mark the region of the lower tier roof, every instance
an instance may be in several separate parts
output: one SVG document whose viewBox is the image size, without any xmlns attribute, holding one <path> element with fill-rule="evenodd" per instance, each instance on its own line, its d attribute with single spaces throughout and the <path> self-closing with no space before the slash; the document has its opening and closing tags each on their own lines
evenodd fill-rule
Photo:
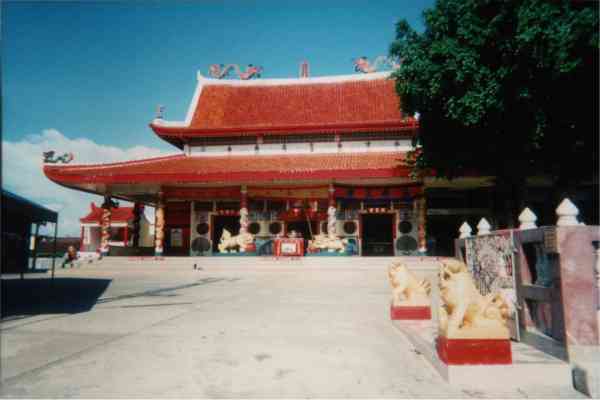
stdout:
<svg viewBox="0 0 600 400">
<path fill-rule="evenodd" d="M 88 165 L 44 165 L 44 172 L 50 180 L 67 187 L 102 194 L 108 192 L 111 185 L 146 186 L 163 186 L 203 184 L 245 184 L 252 185 L 264 183 L 290 182 L 331 181 L 338 179 L 370 179 L 403 178 L 408 179 L 411 170 L 406 163 L 406 152 L 386 152 L 317 154 L 202 156 L 178 155 L 117 163 Z"/>
</svg>

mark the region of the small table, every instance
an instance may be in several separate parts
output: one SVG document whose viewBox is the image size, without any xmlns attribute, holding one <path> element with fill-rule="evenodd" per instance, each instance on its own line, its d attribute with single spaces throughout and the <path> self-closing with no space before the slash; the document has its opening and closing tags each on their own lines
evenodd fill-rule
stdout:
<svg viewBox="0 0 600 400">
<path fill-rule="evenodd" d="M 274 256 L 304 256 L 304 240 L 301 238 L 280 238 L 274 240 Z"/>
</svg>

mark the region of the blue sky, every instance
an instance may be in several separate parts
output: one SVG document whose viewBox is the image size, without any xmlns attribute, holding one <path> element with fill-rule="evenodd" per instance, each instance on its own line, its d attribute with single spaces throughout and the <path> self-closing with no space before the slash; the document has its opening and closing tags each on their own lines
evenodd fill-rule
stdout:
<svg viewBox="0 0 600 400">
<path fill-rule="evenodd" d="M 419 30 L 422 11 L 433 4 L 433 0 L 333 1 L 237 1 L 31 2 L 2 2 L 2 36 L 3 144 L 39 144 L 35 148 L 60 144 L 68 148 L 77 140 L 112 149 L 113 154 L 122 148 L 124 157 L 133 146 L 144 146 L 157 151 L 174 151 L 173 147 L 157 138 L 148 126 L 158 103 L 166 106 L 165 118 L 175 120 L 184 119 L 196 82 L 196 70 L 205 73 L 211 63 L 259 64 L 264 67 L 263 78 L 297 77 L 299 64 L 304 58 L 310 62 L 311 76 L 353 74 L 352 58 L 364 55 L 371 58 L 387 54 L 398 19 L 405 18 Z M 3 179 L 5 186 L 17 192 L 25 187 L 16 169 L 8 171 L 3 163 Z M 47 193 L 38 193 L 30 186 L 23 195 L 47 204 L 52 200 Z M 98 154 L 85 160 L 74 145 L 77 162 L 114 161 L 109 157 L 102 159 Z M 3 145 L 3 160 L 11 157 Z"/>
</svg>

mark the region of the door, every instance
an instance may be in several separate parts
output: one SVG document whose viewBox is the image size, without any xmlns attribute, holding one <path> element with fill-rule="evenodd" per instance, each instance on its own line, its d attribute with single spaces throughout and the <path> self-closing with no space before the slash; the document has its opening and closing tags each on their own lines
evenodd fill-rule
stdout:
<svg viewBox="0 0 600 400">
<path fill-rule="evenodd" d="M 393 240 L 394 218 L 393 214 L 362 214 L 362 230 L 361 234 L 362 248 L 362 255 L 367 256 L 394 256 Z"/>
</svg>

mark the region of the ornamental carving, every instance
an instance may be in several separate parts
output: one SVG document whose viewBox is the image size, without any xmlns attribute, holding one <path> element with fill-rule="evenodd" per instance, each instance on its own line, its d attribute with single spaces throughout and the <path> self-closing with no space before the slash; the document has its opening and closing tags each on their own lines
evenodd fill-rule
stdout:
<svg viewBox="0 0 600 400">
<path fill-rule="evenodd" d="M 48 152 L 43 152 L 43 162 L 46 163 L 58 163 L 60 162 L 64 164 L 70 163 L 74 158 L 74 157 L 73 153 L 69 152 L 70 153 L 64 153 L 64 154 L 60 156 L 56 155 L 55 157 L 56 152 L 54 151 L 46 151 Z"/>
<path fill-rule="evenodd" d="M 263 70 L 263 66 L 254 66 L 253 64 L 249 64 L 244 72 L 237 64 L 212 64 L 209 68 L 209 74 L 212 78 L 219 79 L 223 79 L 228 77 L 233 70 L 239 79 L 244 80 L 248 80 L 254 78 L 260 78 Z"/>
<path fill-rule="evenodd" d="M 156 208 L 155 219 L 155 253 L 159 254 L 163 254 L 164 244 L 164 227 L 165 223 L 164 216 L 164 205 L 160 205 Z"/>
<path fill-rule="evenodd" d="M 380 56 L 376 57 L 372 63 L 368 59 L 365 55 L 357 58 L 353 60 L 354 68 L 355 72 L 367 73 L 371 73 L 376 72 L 383 67 L 387 67 L 389 69 L 397 69 L 400 64 L 392 58 L 384 56 Z"/>
</svg>

